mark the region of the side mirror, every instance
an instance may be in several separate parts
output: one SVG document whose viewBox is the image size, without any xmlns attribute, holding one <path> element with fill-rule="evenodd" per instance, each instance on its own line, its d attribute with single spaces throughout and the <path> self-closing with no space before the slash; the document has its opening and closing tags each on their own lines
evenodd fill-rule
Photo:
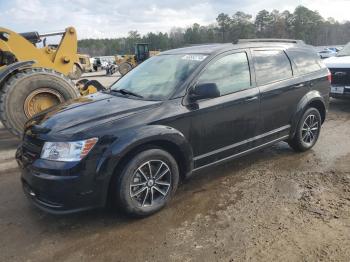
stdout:
<svg viewBox="0 0 350 262">
<path fill-rule="evenodd" d="M 189 94 L 189 97 L 191 101 L 195 101 L 203 99 L 214 98 L 218 97 L 220 96 L 220 92 L 216 84 L 214 83 L 204 83 L 196 85 L 194 88 L 192 88 Z"/>
</svg>

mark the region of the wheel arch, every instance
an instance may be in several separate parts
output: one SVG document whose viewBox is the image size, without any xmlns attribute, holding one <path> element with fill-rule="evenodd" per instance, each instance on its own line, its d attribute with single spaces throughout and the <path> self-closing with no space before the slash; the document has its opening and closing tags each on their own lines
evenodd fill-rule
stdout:
<svg viewBox="0 0 350 262">
<path fill-rule="evenodd" d="M 144 131 L 145 136 L 137 137 L 135 141 L 131 143 L 124 143 L 120 140 L 124 140 L 128 141 L 128 138 L 119 139 L 108 149 L 106 154 L 110 156 L 104 156 L 98 165 L 97 170 L 98 177 L 107 175 L 106 184 L 107 191 L 105 197 L 107 203 L 110 200 L 111 192 L 111 186 L 116 182 L 118 175 L 129 160 L 138 153 L 151 148 L 159 148 L 171 154 L 177 162 L 179 168 L 180 180 L 186 179 L 193 169 L 193 153 L 191 148 L 185 137 L 178 131 L 170 127 L 160 126 L 148 126 Z M 132 136 L 138 131 L 136 131 L 128 135 Z"/>
<path fill-rule="evenodd" d="M 297 106 L 297 108 L 293 116 L 291 123 L 291 128 L 290 137 L 294 137 L 296 130 L 298 124 L 301 117 L 307 108 L 311 107 L 315 107 L 320 113 L 322 122 L 322 125 L 326 118 L 327 108 L 328 108 L 327 103 L 324 97 L 318 91 L 314 90 L 304 95 L 304 96 L 300 101 Z"/>
<path fill-rule="evenodd" d="M 313 107 L 315 108 L 320 112 L 322 123 L 323 124 L 326 118 L 326 108 L 324 104 L 321 100 L 317 99 L 310 101 L 310 104 L 309 102 L 308 107 Z"/>
<path fill-rule="evenodd" d="M 118 172 L 119 168 L 126 164 L 132 157 L 141 152 L 148 149 L 153 148 L 158 148 L 163 150 L 169 153 L 173 156 L 177 163 L 179 168 L 180 178 L 185 179 L 187 175 L 193 168 L 190 160 L 189 162 L 187 157 L 186 159 L 185 153 L 181 147 L 177 144 L 171 141 L 163 139 L 154 139 L 156 140 L 151 140 L 140 144 L 132 148 L 128 151 L 122 157 L 115 167 L 113 173 Z"/>
</svg>

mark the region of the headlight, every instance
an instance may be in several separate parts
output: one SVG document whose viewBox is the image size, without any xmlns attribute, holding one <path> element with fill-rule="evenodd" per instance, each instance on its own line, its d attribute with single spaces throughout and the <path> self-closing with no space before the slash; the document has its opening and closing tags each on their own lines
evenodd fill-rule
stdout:
<svg viewBox="0 0 350 262">
<path fill-rule="evenodd" d="M 41 154 L 41 158 L 44 159 L 58 161 L 68 162 L 79 161 L 85 157 L 90 151 L 94 146 L 98 140 L 97 138 L 93 138 L 85 140 L 70 142 L 45 142 Z"/>
</svg>

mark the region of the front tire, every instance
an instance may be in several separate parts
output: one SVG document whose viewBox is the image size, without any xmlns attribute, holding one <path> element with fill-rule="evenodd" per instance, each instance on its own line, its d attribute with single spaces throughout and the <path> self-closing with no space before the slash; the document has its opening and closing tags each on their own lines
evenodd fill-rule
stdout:
<svg viewBox="0 0 350 262">
<path fill-rule="evenodd" d="M 125 167 L 119 175 L 116 184 L 111 186 L 115 196 L 116 206 L 120 207 L 126 214 L 133 216 L 142 217 L 150 215 L 162 209 L 170 200 L 177 188 L 179 179 L 179 170 L 176 160 L 167 152 L 161 149 L 154 148 L 143 151 L 138 154 L 127 163 Z"/>
<path fill-rule="evenodd" d="M 306 151 L 312 148 L 316 143 L 319 137 L 322 121 L 321 116 L 319 112 L 316 108 L 311 107 L 306 110 L 300 120 L 297 127 L 296 133 L 292 139 L 288 141 L 289 144 L 295 151 L 302 152 Z"/>
</svg>

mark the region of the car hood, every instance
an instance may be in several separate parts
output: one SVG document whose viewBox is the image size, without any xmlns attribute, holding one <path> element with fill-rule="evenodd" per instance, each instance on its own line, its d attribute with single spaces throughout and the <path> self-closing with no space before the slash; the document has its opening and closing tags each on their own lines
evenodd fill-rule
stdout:
<svg viewBox="0 0 350 262">
<path fill-rule="evenodd" d="M 325 64 L 328 68 L 350 68 L 350 56 L 344 56 L 340 57 L 331 57 L 324 60 L 323 60 Z"/>
<path fill-rule="evenodd" d="M 96 126 L 101 124 L 118 120 L 159 106 L 162 103 L 158 101 L 149 101 L 134 99 L 130 99 L 105 93 L 98 93 L 91 95 L 82 97 L 60 105 L 38 115 L 26 124 L 39 126 L 37 130 L 44 130 L 45 133 L 52 131 L 56 133 L 64 132 L 66 133 L 79 132 Z"/>
</svg>

